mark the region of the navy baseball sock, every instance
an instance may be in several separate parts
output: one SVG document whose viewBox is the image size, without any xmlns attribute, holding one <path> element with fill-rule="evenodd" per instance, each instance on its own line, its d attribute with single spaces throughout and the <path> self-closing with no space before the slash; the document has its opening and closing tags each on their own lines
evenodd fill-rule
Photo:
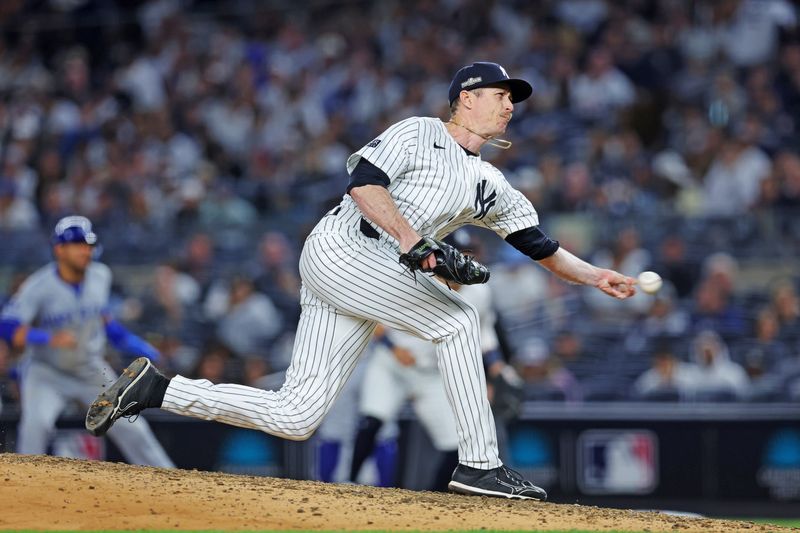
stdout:
<svg viewBox="0 0 800 533">
<path fill-rule="evenodd" d="M 441 457 L 437 471 L 432 484 L 431 490 L 435 491 L 444 492 L 448 491 L 448 485 L 451 479 L 452 473 L 458 465 L 458 454 L 457 450 L 441 452 Z"/>
<path fill-rule="evenodd" d="M 156 373 L 157 378 L 154 383 L 151 391 L 153 395 L 148 398 L 147 407 L 152 407 L 161 408 L 165 394 L 171 380 L 159 373 Z"/>
<path fill-rule="evenodd" d="M 382 425 L 382 421 L 372 416 L 365 416 L 360 419 L 358 432 L 355 441 L 349 481 L 356 482 L 360 470 L 363 464 L 372 453 L 375 447 L 377 433 L 380 429 Z"/>
</svg>

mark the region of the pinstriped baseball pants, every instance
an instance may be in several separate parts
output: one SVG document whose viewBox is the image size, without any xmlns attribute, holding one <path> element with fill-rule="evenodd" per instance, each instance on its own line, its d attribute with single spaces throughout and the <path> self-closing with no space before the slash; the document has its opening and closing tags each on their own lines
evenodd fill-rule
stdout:
<svg viewBox="0 0 800 533">
<path fill-rule="evenodd" d="M 301 317 L 298 325 L 291 363 L 281 390 L 269 391 L 233 384 L 213 384 L 206 380 L 192 380 L 179 376 L 173 377 L 161 408 L 174 413 L 254 429 L 289 439 L 300 440 L 308 438 L 319 425 L 352 372 L 377 323 L 408 332 L 436 343 L 438 361 L 448 398 L 456 418 L 459 440 L 459 459 L 462 464 L 483 469 L 500 466 L 493 416 L 488 401 L 480 348 L 478 315 L 474 307 L 449 288 L 423 274 L 417 274 L 416 279 L 398 263 L 397 252 L 357 232 L 344 230 L 313 233 L 307 240 L 300 261 L 300 272 L 303 280 Z"/>
</svg>

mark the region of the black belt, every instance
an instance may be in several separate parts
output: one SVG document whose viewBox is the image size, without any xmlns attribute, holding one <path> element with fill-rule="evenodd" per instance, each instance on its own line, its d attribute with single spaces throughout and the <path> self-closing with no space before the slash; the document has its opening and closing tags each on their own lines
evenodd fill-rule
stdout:
<svg viewBox="0 0 800 533">
<path fill-rule="evenodd" d="M 360 231 L 367 237 L 373 239 L 378 239 L 380 236 L 379 232 L 364 218 L 362 217 L 360 221 Z"/>
</svg>

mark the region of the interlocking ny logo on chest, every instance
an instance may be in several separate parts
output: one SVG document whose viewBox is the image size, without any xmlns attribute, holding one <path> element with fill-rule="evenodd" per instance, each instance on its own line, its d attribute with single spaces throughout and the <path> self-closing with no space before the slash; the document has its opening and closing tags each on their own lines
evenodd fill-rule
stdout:
<svg viewBox="0 0 800 533">
<path fill-rule="evenodd" d="M 472 217 L 479 220 L 484 218 L 489 210 L 496 202 L 496 192 L 488 190 L 487 181 L 488 180 L 484 179 L 477 185 L 476 196 L 474 206 L 476 213 L 477 214 Z"/>
</svg>

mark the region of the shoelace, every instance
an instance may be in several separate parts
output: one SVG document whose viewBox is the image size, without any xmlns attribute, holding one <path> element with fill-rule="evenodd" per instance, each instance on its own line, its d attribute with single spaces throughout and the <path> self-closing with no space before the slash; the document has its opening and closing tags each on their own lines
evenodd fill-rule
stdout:
<svg viewBox="0 0 800 533">
<path fill-rule="evenodd" d="M 523 486 L 528 486 L 533 487 L 532 482 L 525 480 L 521 474 L 514 470 L 504 465 L 500 468 L 506 476 L 511 480 L 518 483 Z"/>
<path fill-rule="evenodd" d="M 122 409 L 115 418 L 115 420 L 121 418 L 125 418 L 130 423 L 134 423 L 138 418 L 142 410 L 132 413 L 126 413 L 127 410 L 138 405 L 138 403 L 134 402 L 125 407 L 125 409 Z"/>
</svg>

